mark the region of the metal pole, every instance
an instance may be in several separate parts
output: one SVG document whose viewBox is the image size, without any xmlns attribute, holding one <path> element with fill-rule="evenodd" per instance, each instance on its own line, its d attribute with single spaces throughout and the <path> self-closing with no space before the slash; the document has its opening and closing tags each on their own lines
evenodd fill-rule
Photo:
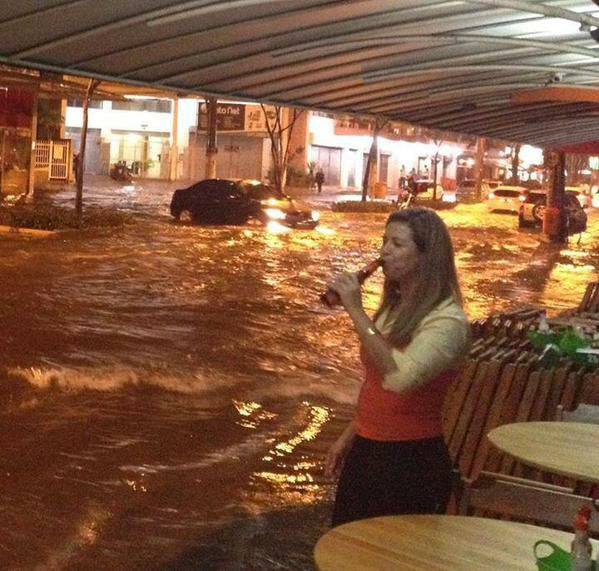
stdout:
<svg viewBox="0 0 599 571">
<path fill-rule="evenodd" d="M 169 180 L 173 181 L 177 179 L 178 172 L 178 127 L 179 105 L 179 98 L 175 97 L 172 102 L 172 121 L 171 144 L 170 155 L 169 176 Z"/>
<path fill-rule="evenodd" d="M 218 150 L 217 143 L 217 99 L 214 97 L 210 97 L 206 99 L 207 119 L 207 136 L 206 159 L 206 169 L 205 178 L 216 178 L 216 162 Z"/>
</svg>

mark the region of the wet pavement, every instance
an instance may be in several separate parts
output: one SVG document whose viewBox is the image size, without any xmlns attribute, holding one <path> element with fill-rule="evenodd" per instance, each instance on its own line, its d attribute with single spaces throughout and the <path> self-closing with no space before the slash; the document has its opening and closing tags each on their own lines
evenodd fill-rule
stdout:
<svg viewBox="0 0 599 571">
<path fill-rule="evenodd" d="M 97 177 L 85 191 L 85 205 L 115 206 L 134 215 L 126 227 L 61 233 L 45 240 L 0 235 L 0 318 L 4 328 L 0 341 L 0 432 L 4 437 L 0 468 L 0 567 L 21 569 L 310 569 L 312 545 L 326 528 L 333 488 L 321 473 L 325 451 L 349 417 L 360 380 L 356 341 L 344 313 L 323 308 L 317 298 L 333 271 L 357 267 L 377 254 L 386 214 L 338 214 L 326 209 L 329 197 L 304 197 L 323 208 L 321 225 L 314 231 L 291 231 L 252 225 L 240 227 L 202 227 L 172 223 L 167 210 L 173 188 L 185 185 L 147 182 L 121 186 Z M 537 303 L 555 313 L 578 304 L 588 281 L 596 280 L 599 251 L 599 215 L 590 213 L 589 231 L 563 248 L 541 243 L 537 233 L 518 231 L 515 216 L 487 213 L 484 205 L 461 206 L 440 213 L 451 229 L 467 310 L 471 318 Z M 365 286 L 366 307 L 376 308 L 382 277 L 376 274 Z M 72 205 L 75 197 L 71 190 L 51 197 L 57 204 Z"/>
</svg>

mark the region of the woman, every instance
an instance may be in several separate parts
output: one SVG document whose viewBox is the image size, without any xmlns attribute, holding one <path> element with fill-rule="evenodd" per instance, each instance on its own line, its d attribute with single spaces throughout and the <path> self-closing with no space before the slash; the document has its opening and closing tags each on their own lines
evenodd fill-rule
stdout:
<svg viewBox="0 0 599 571">
<path fill-rule="evenodd" d="M 382 265 L 385 276 L 382 303 L 372 320 L 363 309 L 359 282 L 355 274 L 346 273 L 330 285 L 339 295 L 361 341 L 361 355 L 366 374 L 358 400 L 356 416 L 328 453 L 325 472 L 330 476 L 340 474 L 333 516 L 333 526 L 355 520 L 382 515 L 413 513 L 441 513 L 445 511 L 451 488 L 451 462 L 442 434 L 442 406 L 448 387 L 456 375 L 456 367 L 468 352 L 470 338 L 468 320 L 461 307 L 461 294 L 457 278 L 452 243 L 446 226 L 433 210 L 422 208 L 394 212 L 387 221 L 381 252 Z"/>
</svg>

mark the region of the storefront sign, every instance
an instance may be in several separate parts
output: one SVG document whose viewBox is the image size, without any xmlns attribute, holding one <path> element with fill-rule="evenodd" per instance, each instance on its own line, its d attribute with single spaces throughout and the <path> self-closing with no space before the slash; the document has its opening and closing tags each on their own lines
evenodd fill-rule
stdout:
<svg viewBox="0 0 599 571">
<path fill-rule="evenodd" d="M 239 104 L 217 103 L 217 131 L 245 131 L 245 105 Z M 205 103 L 200 105 L 199 122 L 199 131 L 206 131 L 208 126 L 207 107 Z"/>
<path fill-rule="evenodd" d="M 217 131 L 238 131 L 267 133 L 266 119 L 261 105 L 247 105 L 239 104 L 219 103 L 217 106 Z M 199 118 L 199 131 L 207 131 L 207 117 L 206 104 L 201 104 Z M 266 113 L 268 117 L 270 124 L 274 126 L 275 114 L 276 112 L 274 106 L 265 106 Z"/>
<path fill-rule="evenodd" d="M 345 135 L 372 136 L 373 132 L 373 124 L 371 121 L 354 118 L 338 119 L 335 124 L 335 135 Z M 427 139 L 421 136 L 417 128 L 406 124 L 392 123 L 388 123 L 380 130 L 380 136 L 390 140 L 416 141 L 417 140 L 423 141 Z"/>
<path fill-rule="evenodd" d="M 246 131 L 259 132 L 267 132 L 266 119 L 261 106 L 257 105 L 248 105 L 246 108 Z M 274 125 L 276 114 L 275 108 L 271 106 L 265 106 L 270 126 Z"/>
</svg>

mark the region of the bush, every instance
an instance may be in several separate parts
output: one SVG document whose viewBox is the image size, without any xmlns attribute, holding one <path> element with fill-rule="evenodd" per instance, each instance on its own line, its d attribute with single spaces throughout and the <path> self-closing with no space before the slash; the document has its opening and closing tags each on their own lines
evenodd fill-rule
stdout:
<svg viewBox="0 0 599 571">
<path fill-rule="evenodd" d="M 45 230 L 80 229 L 95 227 L 113 227 L 122 226 L 132 220 L 132 216 L 113 209 L 99 208 L 88 208 L 84 210 L 81 224 L 74 210 L 45 205 L 28 205 L 17 205 L 10 207 L 0 207 L 0 225 L 4 225 L 21 228 L 27 228 Z"/>
<path fill-rule="evenodd" d="M 305 187 L 307 188 L 311 186 L 311 178 L 309 174 L 301 169 L 295 167 L 291 165 L 287 167 L 287 177 L 286 181 L 287 185 L 294 187 Z"/>
<path fill-rule="evenodd" d="M 385 213 L 390 212 L 396 209 L 396 205 L 392 202 L 386 201 L 365 201 L 367 202 L 353 200 L 351 201 L 340 201 L 333 203 L 331 209 L 336 212 L 352 212 L 375 213 Z"/>
<path fill-rule="evenodd" d="M 393 202 L 377 200 L 378 201 L 340 201 L 333 204 L 331 210 L 338 212 L 352 212 L 375 213 L 385 213 L 394 211 L 398 206 Z M 414 206 L 423 207 L 439 210 L 443 210 L 455 208 L 455 203 L 446 203 L 439 200 L 434 201 L 431 199 L 418 199 Z"/>
</svg>

